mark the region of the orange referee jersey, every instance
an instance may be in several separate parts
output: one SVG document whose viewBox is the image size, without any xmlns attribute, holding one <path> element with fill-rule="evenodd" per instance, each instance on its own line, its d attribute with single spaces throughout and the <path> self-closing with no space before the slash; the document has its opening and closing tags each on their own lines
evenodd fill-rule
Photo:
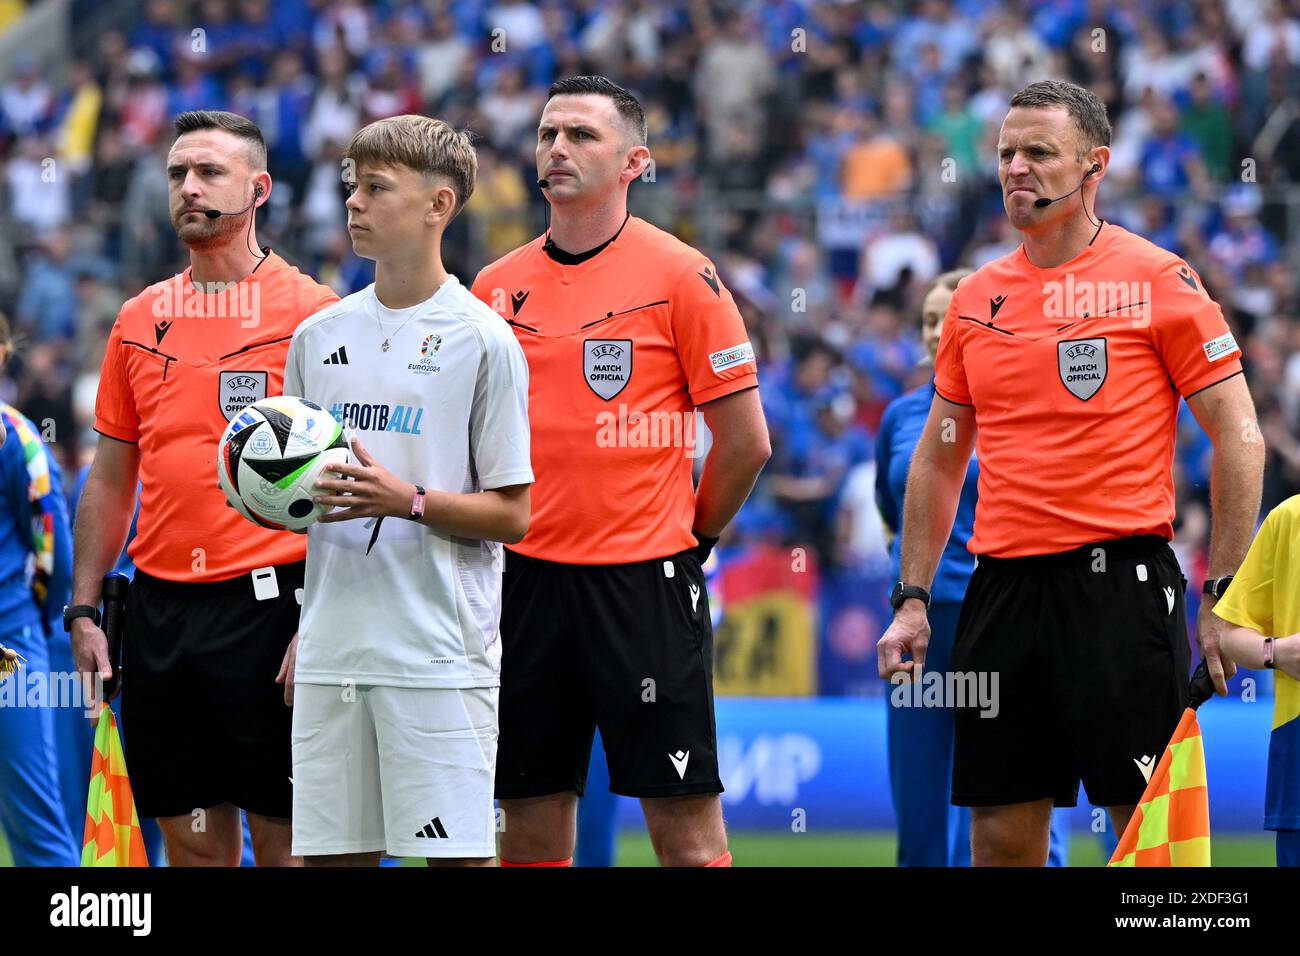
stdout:
<svg viewBox="0 0 1300 956">
<path fill-rule="evenodd" d="M 935 390 L 946 401 L 973 406 L 978 430 L 979 495 L 970 552 L 1003 557 L 1053 553 L 1112 538 L 1142 534 L 1173 537 L 1174 495 L 1172 468 L 1179 401 L 1242 372 L 1241 353 L 1217 305 L 1207 295 L 1197 274 L 1175 255 L 1108 222 L 1073 260 L 1048 270 L 1032 265 L 1022 246 L 961 281 L 946 316 L 936 361 Z"/>
<path fill-rule="evenodd" d="M 170 580 L 196 582 L 228 579 L 263 566 L 304 560 L 305 537 L 258 528 L 227 506 L 216 479 L 217 444 L 229 420 L 246 404 L 282 393 L 284 367 L 292 333 L 303 319 L 339 300 L 336 294 L 271 253 L 252 275 L 219 294 L 199 294 L 191 282 L 190 270 L 151 286 L 124 304 L 110 334 L 96 401 L 95 430 L 108 437 L 139 445 L 142 489 L 137 533 L 128 550 L 136 565 L 150 575 Z"/>
<path fill-rule="evenodd" d="M 758 384 L 753 350 L 737 307 L 709 259 L 669 234 L 633 216 L 610 244 L 590 259 L 564 266 L 545 253 L 541 237 L 483 269 L 471 291 L 511 322 L 529 364 L 533 484 L 530 531 L 513 549 L 527 556 L 561 563 L 616 564 L 659 558 L 693 546 L 694 493 L 691 472 L 695 456 L 694 407 Z"/>
</svg>

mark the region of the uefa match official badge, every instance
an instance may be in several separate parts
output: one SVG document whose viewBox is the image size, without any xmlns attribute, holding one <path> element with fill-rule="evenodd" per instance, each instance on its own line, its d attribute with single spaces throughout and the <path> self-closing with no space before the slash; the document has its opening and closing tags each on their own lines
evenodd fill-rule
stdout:
<svg viewBox="0 0 1300 956">
<path fill-rule="evenodd" d="M 243 409 L 267 398 L 268 371 L 221 371 L 219 375 L 219 401 L 222 412 L 227 421 L 231 421 Z"/>
<path fill-rule="evenodd" d="M 1104 382 L 1108 371 L 1106 340 L 1103 336 L 1089 339 L 1063 341 L 1058 343 L 1058 368 L 1061 380 L 1065 387 L 1080 400 L 1086 401 L 1094 396 Z"/>
<path fill-rule="evenodd" d="M 583 377 L 590 388 L 604 400 L 610 400 L 620 394 L 629 382 L 632 369 L 633 340 L 585 340 L 583 344 Z"/>
</svg>

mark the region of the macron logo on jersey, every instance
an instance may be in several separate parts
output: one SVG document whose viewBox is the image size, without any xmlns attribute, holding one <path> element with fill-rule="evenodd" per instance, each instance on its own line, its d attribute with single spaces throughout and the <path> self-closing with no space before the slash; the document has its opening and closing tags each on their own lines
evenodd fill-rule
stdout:
<svg viewBox="0 0 1300 956">
<path fill-rule="evenodd" d="M 684 776 L 691 752 L 679 750 L 674 754 L 668 754 L 669 758 L 679 775 L 679 779 L 684 780 Z"/>
<path fill-rule="evenodd" d="M 413 435 L 421 435 L 420 425 L 424 411 L 423 407 L 400 405 L 353 403 L 334 403 L 330 409 L 331 414 L 341 425 L 359 430 L 394 432 Z"/>
<path fill-rule="evenodd" d="M 754 361 L 754 351 L 752 346 L 748 341 L 738 345 L 712 353 L 709 357 L 712 369 L 717 373 L 734 366 Z"/>
<path fill-rule="evenodd" d="M 1143 776 L 1145 781 L 1149 784 L 1151 776 L 1156 764 L 1154 755 L 1143 755 L 1139 758 L 1134 758 L 1134 762 Z"/>
<path fill-rule="evenodd" d="M 711 266 L 706 266 L 699 274 L 700 276 L 712 290 L 716 296 L 720 298 L 720 286 L 718 278 Z"/>
</svg>

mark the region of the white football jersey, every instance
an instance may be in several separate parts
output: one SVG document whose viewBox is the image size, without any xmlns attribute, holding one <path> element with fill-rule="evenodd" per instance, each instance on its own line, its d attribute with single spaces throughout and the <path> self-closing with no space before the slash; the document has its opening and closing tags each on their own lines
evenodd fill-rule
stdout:
<svg viewBox="0 0 1300 956">
<path fill-rule="evenodd" d="M 330 412 L 390 473 L 431 490 L 465 493 L 532 482 L 528 412 L 528 371 L 522 350 L 506 322 L 451 276 L 430 299 L 410 309 L 388 310 L 377 300 L 373 284 L 305 320 L 293 334 L 285 372 L 285 393 L 310 400 Z M 439 687 L 477 687 L 499 685 L 502 547 L 499 543 L 449 537 L 405 518 L 386 517 L 368 554 L 373 527 L 369 518 L 310 526 L 296 674 L 299 683 Z"/>
</svg>

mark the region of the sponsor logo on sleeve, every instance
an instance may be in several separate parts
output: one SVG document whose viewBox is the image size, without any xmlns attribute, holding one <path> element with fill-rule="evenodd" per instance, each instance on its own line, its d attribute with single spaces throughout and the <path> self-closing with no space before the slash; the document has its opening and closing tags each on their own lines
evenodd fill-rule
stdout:
<svg viewBox="0 0 1300 956">
<path fill-rule="evenodd" d="M 1228 332 L 1202 344 L 1209 362 L 1213 362 L 1239 349 L 1231 332 Z"/>
<path fill-rule="evenodd" d="M 715 374 L 737 365 L 754 362 L 755 358 L 752 345 L 747 341 L 738 345 L 712 353 L 709 357 L 712 368 Z"/>
</svg>

